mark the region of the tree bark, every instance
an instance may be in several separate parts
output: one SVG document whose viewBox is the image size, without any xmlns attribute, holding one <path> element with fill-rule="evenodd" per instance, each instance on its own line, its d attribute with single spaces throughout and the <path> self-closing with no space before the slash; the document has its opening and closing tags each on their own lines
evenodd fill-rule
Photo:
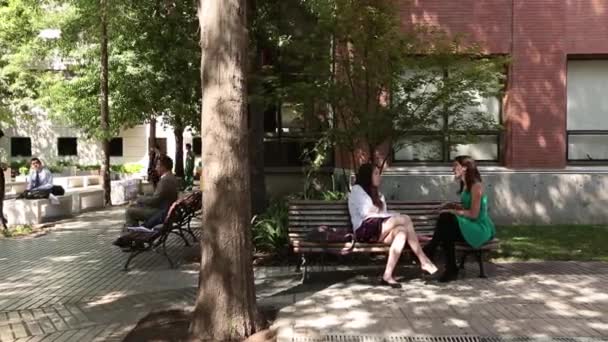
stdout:
<svg viewBox="0 0 608 342">
<path fill-rule="evenodd" d="M 155 117 L 150 118 L 149 127 L 149 134 L 148 145 L 148 149 L 150 149 L 154 147 L 156 142 L 156 128 L 157 122 Z"/>
<path fill-rule="evenodd" d="M 184 178 L 184 163 L 183 159 L 184 137 L 183 139 L 184 128 L 178 125 L 174 128 L 174 132 L 176 147 L 175 156 L 174 169 L 175 175 L 178 177 Z"/>
<path fill-rule="evenodd" d="M 198 14 L 201 27 L 201 38 L 202 56 L 201 63 L 203 103 L 202 108 L 202 119 L 203 207 L 202 223 L 205 228 L 202 233 L 201 245 L 202 255 L 198 294 L 190 330 L 198 338 L 211 341 L 239 341 L 255 332 L 260 326 L 256 304 L 252 262 L 250 183 L 247 126 L 247 85 L 246 78 L 247 48 L 248 42 L 246 0 L 199 0 Z"/>
<path fill-rule="evenodd" d="M 109 95 L 108 78 L 108 59 L 107 6 L 107 0 L 100 0 L 100 19 L 101 33 L 100 37 L 101 53 L 100 95 L 100 113 L 101 117 L 100 124 L 103 134 L 102 147 L 103 153 L 102 168 L 101 170 L 103 179 L 104 197 L 105 205 L 111 205 L 111 190 L 110 167 L 109 128 L 109 103 L 108 99 Z"/>
</svg>

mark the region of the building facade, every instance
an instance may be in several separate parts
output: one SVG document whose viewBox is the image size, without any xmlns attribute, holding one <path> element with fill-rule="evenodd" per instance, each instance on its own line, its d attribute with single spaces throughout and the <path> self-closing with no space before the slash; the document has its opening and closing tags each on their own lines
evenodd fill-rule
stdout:
<svg viewBox="0 0 608 342">
<path fill-rule="evenodd" d="M 44 111 L 34 111 L 31 120 L 19 121 L 4 130 L 6 135 L 0 142 L 0 149 L 5 155 L 1 158 L 10 162 L 26 161 L 33 157 L 37 157 L 50 166 L 60 163 L 66 163 L 85 166 L 99 165 L 102 159 L 102 151 L 100 142 L 88 138 L 80 130 L 52 121 Z M 148 163 L 149 125 L 139 125 L 122 131 L 110 143 L 111 164 L 140 164 L 145 167 Z M 166 153 L 173 158 L 177 148 L 172 127 L 157 123 L 156 132 L 156 140 L 162 151 Z M 189 143 L 200 147 L 200 138 L 194 135 L 187 129 L 184 134 L 184 144 Z M 200 157 L 200 148 L 195 148 L 196 155 Z"/>
<path fill-rule="evenodd" d="M 501 105 L 502 121 L 506 129 L 498 147 L 496 163 L 511 169 L 563 169 L 570 165 L 608 165 L 608 99 L 605 95 L 608 91 L 608 7 L 608 0 L 468 0 L 458 1 L 436 0 L 415 0 L 402 2 L 400 15 L 404 26 L 408 28 L 415 24 L 435 25 L 453 34 L 463 34 L 469 41 L 479 44 L 485 53 L 492 55 L 504 55 L 510 58 L 506 93 Z"/>
<path fill-rule="evenodd" d="M 506 55 L 510 61 L 507 77 L 506 91 L 499 110 L 504 129 L 498 138 L 480 139 L 478 144 L 456 147 L 456 154 L 467 153 L 478 159 L 495 159 L 481 168 L 491 203 L 491 212 L 497 222 L 505 224 L 591 223 L 604 224 L 608 222 L 608 159 L 608 52 L 608 1 L 602 0 L 414 0 L 401 2 L 401 20 L 406 30 L 416 24 L 435 25 L 453 34 L 463 34 L 468 41 L 478 44 L 489 55 Z M 450 174 L 449 161 L 444 159 L 444 165 L 422 166 L 401 159 L 386 170 L 383 191 L 389 198 L 408 199 L 455 199 L 456 186 Z"/>
</svg>

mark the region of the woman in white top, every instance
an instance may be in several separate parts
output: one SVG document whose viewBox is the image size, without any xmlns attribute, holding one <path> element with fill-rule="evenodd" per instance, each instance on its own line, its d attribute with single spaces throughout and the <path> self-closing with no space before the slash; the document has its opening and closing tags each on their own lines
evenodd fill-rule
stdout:
<svg viewBox="0 0 608 342">
<path fill-rule="evenodd" d="M 363 164 L 357 174 L 356 183 L 353 187 L 348 200 L 349 211 L 356 240 L 360 242 L 382 242 L 390 245 L 389 255 L 381 284 L 400 289 L 401 285 L 393 278 L 393 272 L 402 252 L 407 241 L 412 251 L 418 258 L 422 269 L 430 274 L 434 274 L 438 270 L 424 253 L 420 245 L 411 220 L 409 216 L 388 212 L 384 197 L 378 190 L 381 180 L 380 169 L 372 164 Z"/>
</svg>

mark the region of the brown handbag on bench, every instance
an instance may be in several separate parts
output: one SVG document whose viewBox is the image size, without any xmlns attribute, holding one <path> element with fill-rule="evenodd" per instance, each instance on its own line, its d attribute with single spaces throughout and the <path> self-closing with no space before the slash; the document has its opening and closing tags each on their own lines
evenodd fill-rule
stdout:
<svg viewBox="0 0 608 342">
<path fill-rule="evenodd" d="M 306 241 L 320 243 L 342 243 L 353 242 L 354 236 L 352 233 L 344 234 L 336 229 L 324 225 L 312 230 L 308 233 L 306 237 Z"/>
</svg>

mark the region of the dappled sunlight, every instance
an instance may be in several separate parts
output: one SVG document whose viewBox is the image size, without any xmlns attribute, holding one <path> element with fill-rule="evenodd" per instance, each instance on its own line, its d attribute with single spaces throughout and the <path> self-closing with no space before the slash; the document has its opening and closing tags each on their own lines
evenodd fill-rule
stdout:
<svg viewBox="0 0 608 342">
<path fill-rule="evenodd" d="M 48 257 L 47 259 L 52 261 L 55 262 L 71 262 L 81 257 L 82 256 L 63 256 L 59 257 Z"/>
<path fill-rule="evenodd" d="M 102 296 L 98 299 L 94 301 L 90 302 L 85 305 L 88 307 L 93 307 L 101 305 L 106 305 L 114 302 L 122 298 L 126 297 L 126 293 L 121 291 L 116 291 L 118 292 L 113 292 L 106 294 Z"/>
<path fill-rule="evenodd" d="M 488 279 L 467 278 L 457 282 L 443 285 L 418 279 L 404 280 L 402 290 L 369 285 L 369 278 L 357 276 L 333 284 L 281 309 L 276 324 L 285 336 L 317 336 L 321 338 L 326 335 L 405 336 L 502 336 L 557 337 L 570 336 L 585 337 L 604 336 L 608 330 L 608 290 L 602 280 L 608 273 L 608 268 L 588 266 L 584 271 L 576 272 L 576 264 L 566 262 L 540 263 L 502 263 L 496 265 L 493 276 Z"/>
</svg>

